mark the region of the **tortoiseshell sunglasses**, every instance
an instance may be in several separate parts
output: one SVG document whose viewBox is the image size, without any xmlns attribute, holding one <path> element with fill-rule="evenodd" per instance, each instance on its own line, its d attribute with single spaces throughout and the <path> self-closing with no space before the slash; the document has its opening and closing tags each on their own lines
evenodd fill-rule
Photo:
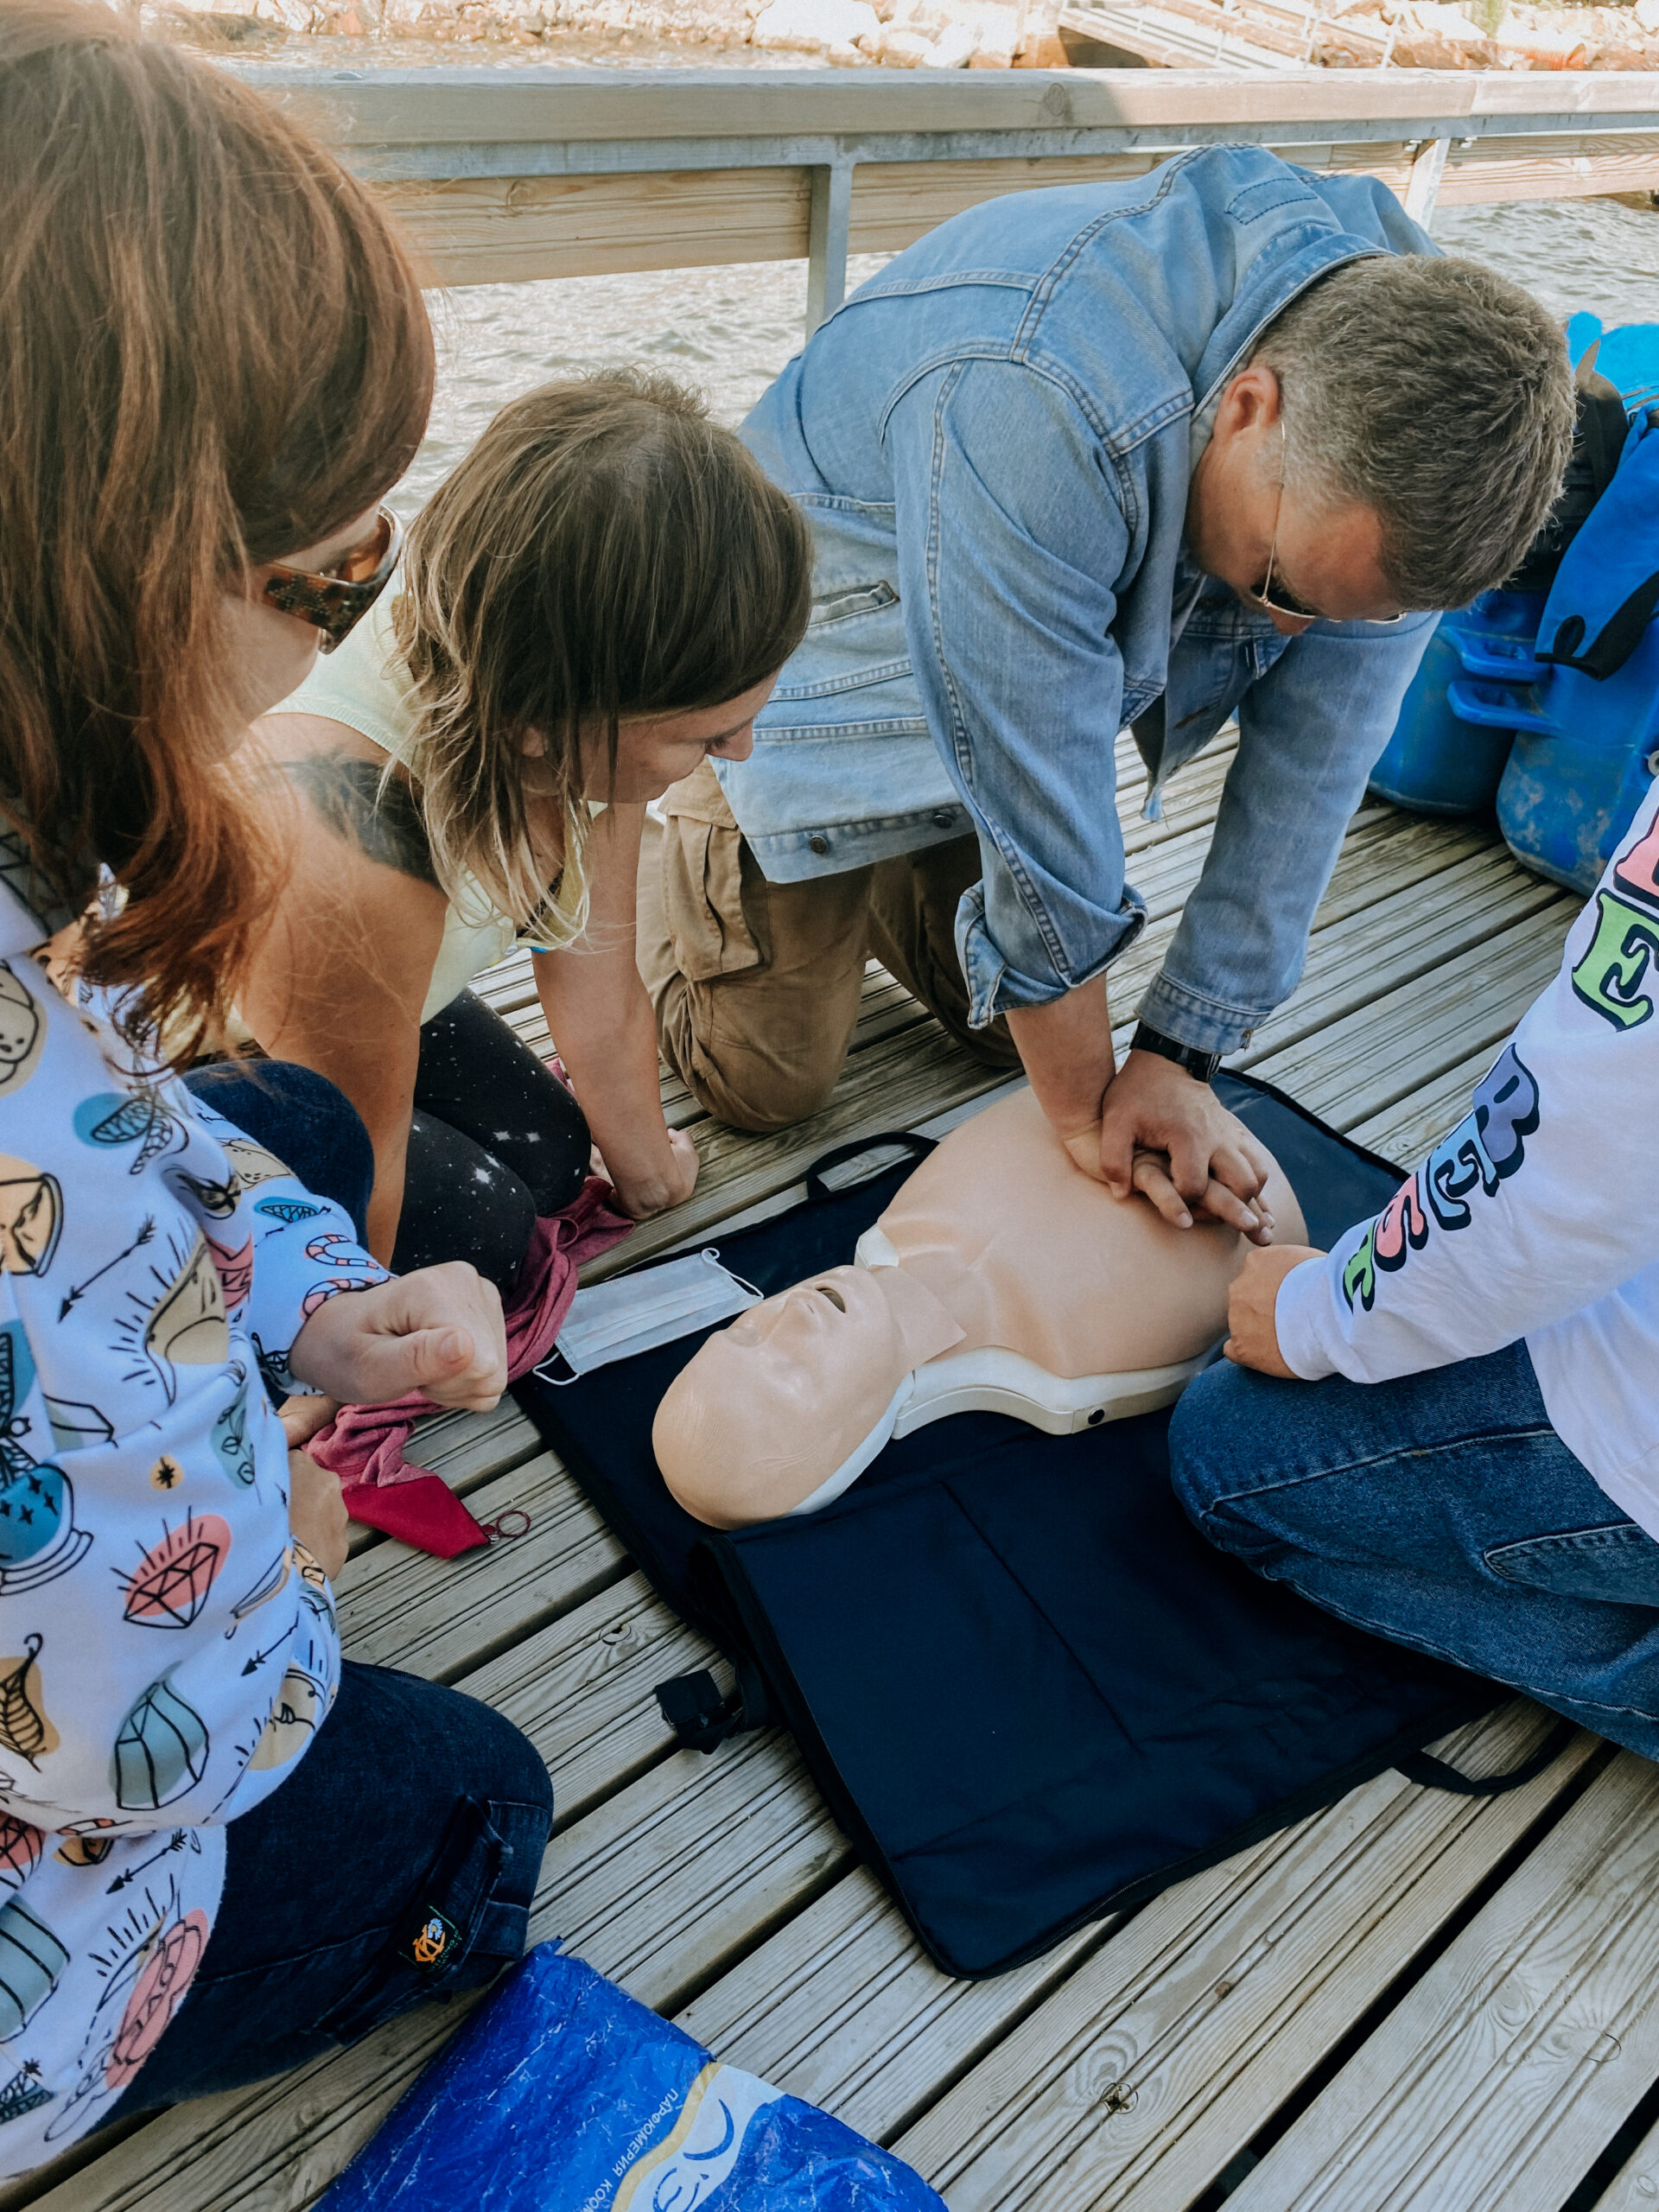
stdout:
<svg viewBox="0 0 1659 2212">
<path fill-rule="evenodd" d="M 318 574 L 274 563 L 263 592 L 264 600 L 281 611 L 323 632 L 321 652 L 333 652 L 371 608 L 392 576 L 402 551 L 404 531 L 401 521 L 389 507 L 380 506 L 373 531 L 360 544 L 348 550 L 328 574 Z"/>
</svg>

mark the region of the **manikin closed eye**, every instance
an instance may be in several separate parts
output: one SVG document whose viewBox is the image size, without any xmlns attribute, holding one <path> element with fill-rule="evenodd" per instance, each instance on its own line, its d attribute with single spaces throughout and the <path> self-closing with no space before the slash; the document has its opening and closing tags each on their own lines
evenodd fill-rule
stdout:
<svg viewBox="0 0 1659 2212">
<path fill-rule="evenodd" d="M 653 1430 L 653 1449 L 671 1492 L 698 1519 L 727 1527 L 824 1505 L 860 1475 L 887 1440 L 950 1412 L 990 1408 L 1058 1433 L 1166 1404 L 1214 1353 L 1224 1332 L 1228 1289 L 1246 1250 L 1238 1234 L 1214 1222 L 1177 1230 L 1141 1198 L 1122 1202 L 1077 1171 L 1029 1090 L 1015 1094 L 956 1128 L 909 1179 L 858 1248 L 857 1265 L 833 1269 L 760 1304 L 705 1343 L 664 1395 Z M 1276 1166 L 1263 1193 L 1284 1242 L 1301 1242 L 1304 1224 L 1294 1194 Z"/>
</svg>

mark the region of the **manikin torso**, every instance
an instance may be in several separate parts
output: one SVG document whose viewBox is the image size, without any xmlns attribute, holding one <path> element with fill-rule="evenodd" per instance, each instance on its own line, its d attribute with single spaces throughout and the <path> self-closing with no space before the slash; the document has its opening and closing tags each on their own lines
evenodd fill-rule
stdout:
<svg viewBox="0 0 1659 2212">
<path fill-rule="evenodd" d="M 1243 1240 L 1218 1224 L 1175 1230 L 1141 1198 L 1121 1203 L 1074 1166 L 1028 1090 L 960 1124 L 908 1179 L 858 1248 L 856 1267 L 831 1268 L 753 1307 L 705 1343 L 664 1396 L 652 1433 L 658 1465 L 679 1503 L 705 1522 L 724 1527 L 822 1506 L 855 1479 L 889 1438 L 953 1411 L 992 1408 L 1058 1433 L 1168 1402 L 1212 1353 L 1224 1331 L 1228 1288 L 1243 1260 Z M 1276 1168 L 1264 1193 L 1281 1240 L 1300 1242 L 1304 1232 L 1294 1195 Z"/>
</svg>

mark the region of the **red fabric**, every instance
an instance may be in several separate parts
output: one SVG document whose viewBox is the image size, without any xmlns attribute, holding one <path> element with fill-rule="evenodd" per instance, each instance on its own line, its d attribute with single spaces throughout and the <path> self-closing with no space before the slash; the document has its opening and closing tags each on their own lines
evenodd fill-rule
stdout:
<svg viewBox="0 0 1659 2212">
<path fill-rule="evenodd" d="M 488 1541 L 487 1533 L 441 1478 L 406 1461 L 404 1449 L 417 1419 L 442 1409 L 417 1392 L 379 1406 L 346 1406 L 305 1447 L 318 1464 L 338 1474 L 351 1516 L 442 1558 L 452 1557 Z M 505 1314 L 509 1377 L 515 1380 L 545 1358 L 554 1344 L 575 1290 L 578 1268 L 619 1242 L 634 1224 L 610 1209 L 611 1185 L 591 1175 L 572 1205 L 558 1216 L 538 1218 L 511 1305 Z"/>
</svg>

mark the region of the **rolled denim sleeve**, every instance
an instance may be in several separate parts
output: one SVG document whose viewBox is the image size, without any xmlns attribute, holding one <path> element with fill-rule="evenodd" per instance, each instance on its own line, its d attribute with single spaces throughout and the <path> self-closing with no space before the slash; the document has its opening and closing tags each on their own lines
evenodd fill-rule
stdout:
<svg viewBox="0 0 1659 2212">
<path fill-rule="evenodd" d="M 1237 709 L 1241 743 L 1225 783 L 1211 850 L 1159 975 L 1141 1002 L 1140 1014 L 1151 1027 L 1201 1051 L 1230 1052 L 1293 991 L 1300 977 L 1310 926 L 1372 768 L 1386 744 L 1438 617 L 1422 613 L 1395 626 L 1319 623 L 1294 641 L 1243 695 Z"/>
<path fill-rule="evenodd" d="M 1145 906 L 1125 882 L 1123 843 L 1115 804 L 1115 744 L 1122 708 L 1123 671 L 1110 632 L 1131 537 L 1113 463 L 1074 398 L 1053 379 L 1018 363 L 981 361 L 951 365 L 912 385 L 889 418 L 906 639 L 932 734 L 979 836 L 983 879 L 962 899 L 956 933 L 976 1027 L 1010 1008 L 1047 1003 L 1097 975 L 1142 927 Z"/>
</svg>

